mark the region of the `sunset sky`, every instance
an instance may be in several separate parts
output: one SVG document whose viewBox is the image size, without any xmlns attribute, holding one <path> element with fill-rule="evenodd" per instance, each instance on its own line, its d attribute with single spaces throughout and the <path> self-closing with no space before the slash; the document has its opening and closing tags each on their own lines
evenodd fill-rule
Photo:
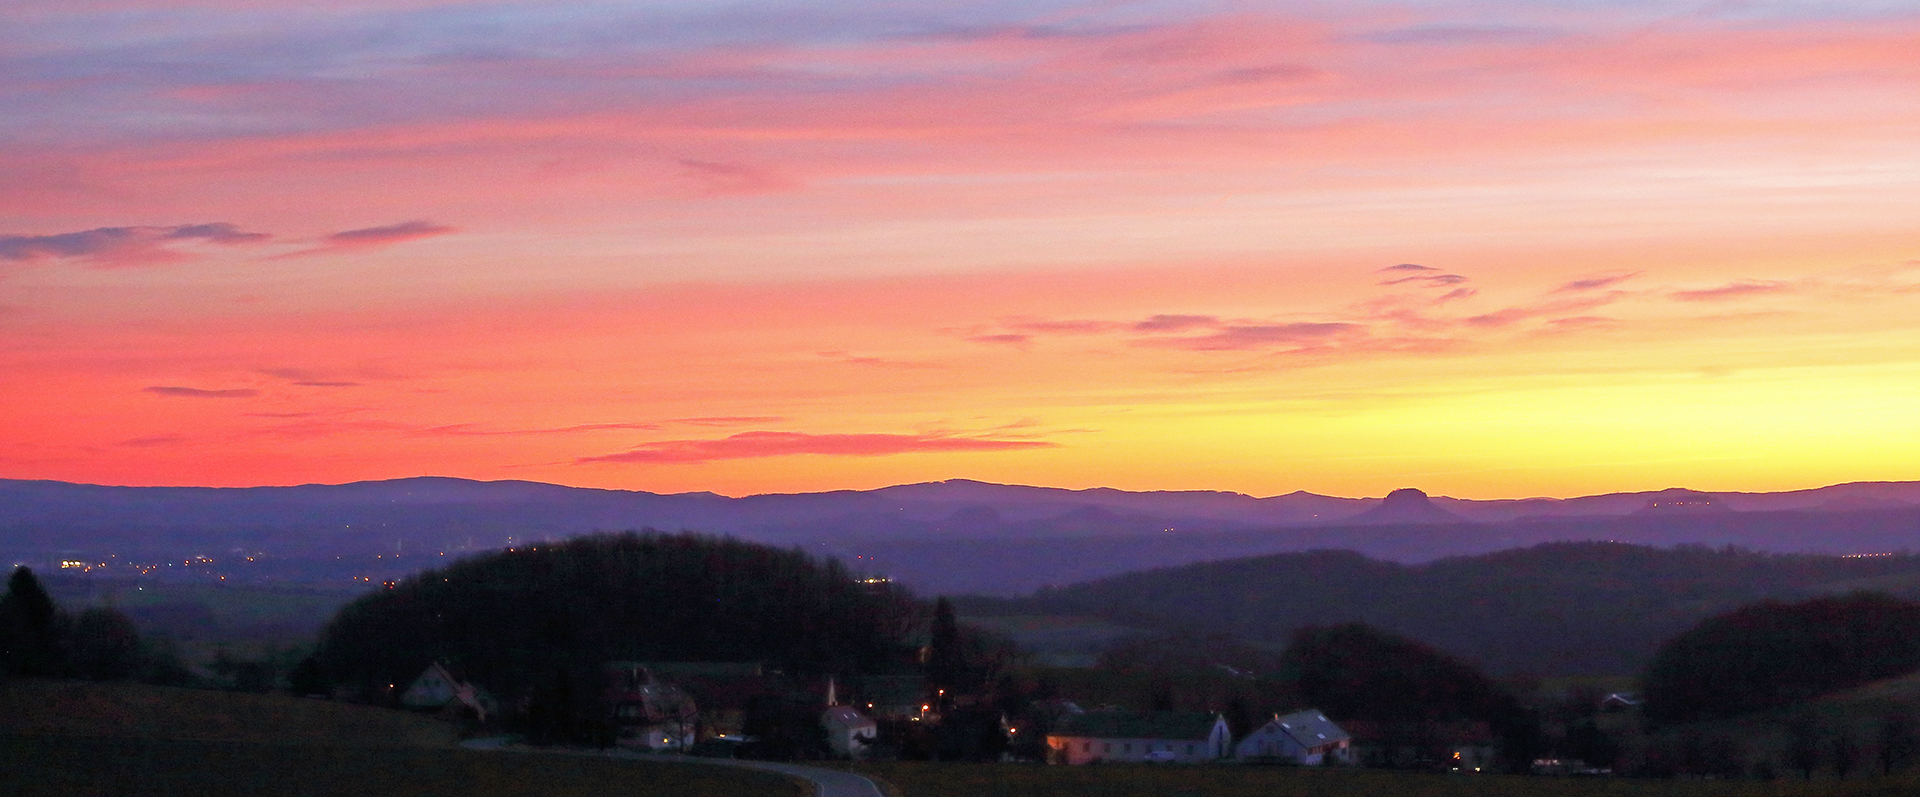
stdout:
<svg viewBox="0 0 1920 797">
<path fill-rule="evenodd" d="M 1848 481 L 1920 479 L 1920 14 L 1911 2 L 1673 2 L 1514 0 L 1308 3 L 784 0 L 607 2 L 13 0 L 0 7 L 0 477 L 143 485 L 263 485 L 437 475 L 730 495 L 853 488 L 952 478 L 1057 486 L 1379 495 L 1406 485 L 1458 497 L 1564 496 L 1637 489 L 1778 490 Z"/>
</svg>

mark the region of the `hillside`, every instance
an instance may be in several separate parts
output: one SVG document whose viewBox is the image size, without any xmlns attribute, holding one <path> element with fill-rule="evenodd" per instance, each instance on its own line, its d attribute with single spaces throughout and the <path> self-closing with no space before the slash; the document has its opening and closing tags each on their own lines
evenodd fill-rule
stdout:
<svg viewBox="0 0 1920 797">
<path fill-rule="evenodd" d="M 812 792 L 794 781 L 770 773 L 676 763 L 468 751 L 453 746 L 453 727 L 429 718 L 382 709 L 279 696 L 250 695 L 132 685 L 13 680 L 0 687 L 0 794 L 30 797 L 78 795 L 236 797 L 356 797 L 367 794 L 587 797 L 621 794 L 642 797 L 798 797 Z"/>
<path fill-rule="evenodd" d="M 1920 557 L 1905 555 L 1864 558 L 1771 554 L 1733 549 L 1657 548 L 1616 543 L 1556 543 L 1412 566 L 1374 559 L 1348 551 L 1319 551 L 1245 558 L 1139 572 L 1036 593 L 1016 600 L 970 598 L 957 603 L 969 615 L 1098 615 L 1143 627 L 1227 632 L 1276 649 L 1300 625 L 1360 621 L 1417 639 L 1505 674 L 1638 674 L 1659 644 L 1710 615 L 1757 600 L 1822 594 L 1839 585 L 1870 583 L 1901 585 L 1920 571 Z"/>
<path fill-rule="evenodd" d="M 355 705 L 274 695 L 261 695 L 127 684 L 103 684 L 77 681 L 21 680 L 0 684 L 0 717 L 6 717 L 4 730 L 7 734 L 147 738 L 208 741 L 377 746 L 382 747 L 451 747 L 457 739 L 453 726 L 422 716 Z"/>
</svg>

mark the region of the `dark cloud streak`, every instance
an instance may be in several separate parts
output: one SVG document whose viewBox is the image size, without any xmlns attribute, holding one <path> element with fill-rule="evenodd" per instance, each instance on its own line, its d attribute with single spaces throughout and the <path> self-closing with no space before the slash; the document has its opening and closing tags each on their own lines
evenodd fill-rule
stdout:
<svg viewBox="0 0 1920 797">
<path fill-rule="evenodd" d="M 1787 282 L 1773 281 L 1757 281 L 1743 280 L 1712 288 L 1674 292 L 1668 295 L 1675 300 L 1693 302 L 1726 300 L 1756 295 L 1786 292 L 1792 289 Z"/>
<path fill-rule="evenodd" d="M 246 232 L 229 223 L 205 223 L 170 227 L 150 226 L 101 227 L 82 231 L 44 235 L 0 235 L 0 260 L 18 262 L 71 259 L 88 259 L 107 266 L 145 265 L 181 259 L 180 253 L 166 247 L 170 243 L 197 241 L 231 246 L 261 242 L 272 237 L 263 233 Z"/>
<path fill-rule="evenodd" d="M 1031 440 L 1013 440 L 933 434 L 812 434 L 794 432 L 752 431 L 717 439 L 694 439 L 659 441 L 614 454 L 579 458 L 576 463 L 686 464 L 728 460 L 804 455 L 871 457 L 913 453 L 938 453 L 1015 450 L 1059 447 L 1056 443 Z"/>
<path fill-rule="evenodd" d="M 248 388 L 228 389 L 205 389 L 177 386 L 150 386 L 142 389 L 142 392 L 171 397 L 210 398 L 249 398 L 258 396 L 260 391 Z"/>
</svg>

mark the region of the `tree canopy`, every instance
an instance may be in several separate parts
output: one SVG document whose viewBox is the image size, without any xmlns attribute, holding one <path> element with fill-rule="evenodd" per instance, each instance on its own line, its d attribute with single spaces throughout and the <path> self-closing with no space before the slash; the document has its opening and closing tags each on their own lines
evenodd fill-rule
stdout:
<svg viewBox="0 0 1920 797">
<path fill-rule="evenodd" d="M 1518 703 L 1510 694 L 1476 668 L 1424 644 L 1358 623 L 1329 626 L 1306 626 L 1296 631 L 1282 657 L 1283 675 L 1294 683 L 1302 699 L 1335 717 L 1381 722 L 1437 722 L 1466 720 L 1485 721 L 1497 727 L 1510 723 L 1519 713 Z"/>
<path fill-rule="evenodd" d="M 1796 603 L 1764 600 L 1706 620 L 1664 644 L 1648 667 L 1645 678 L 1645 713 L 1651 722 L 1678 722 L 1726 716 L 1785 706 L 1823 694 L 1920 670 L 1920 605 L 1879 593 L 1857 592 L 1849 595 L 1822 597 Z"/>
<path fill-rule="evenodd" d="M 519 693 L 555 672 L 579 672 L 610 660 L 671 661 L 757 661 L 797 673 L 868 673 L 909 658 L 908 638 L 923 620 L 924 610 L 913 598 L 888 586 L 859 583 L 836 561 L 821 562 L 798 552 L 697 534 L 626 533 L 596 535 L 475 557 L 415 575 L 345 606 L 324 630 L 317 660 L 335 682 L 365 686 L 403 685 L 434 660 L 452 661 L 479 683 L 502 693 Z"/>
</svg>

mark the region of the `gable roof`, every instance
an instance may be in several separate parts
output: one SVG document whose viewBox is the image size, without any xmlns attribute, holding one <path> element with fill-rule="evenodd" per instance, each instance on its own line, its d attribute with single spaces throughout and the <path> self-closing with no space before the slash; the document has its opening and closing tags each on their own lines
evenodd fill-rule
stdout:
<svg viewBox="0 0 1920 797">
<path fill-rule="evenodd" d="M 1101 710 L 1066 716 L 1051 735 L 1065 737 L 1132 739 L 1163 739 L 1208 740 L 1220 719 L 1219 715 L 1206 712 L 1140 712 L 1116 710 Z"/>
<path fill-rule="evenodd" d="M 823 722 L 836 723 L 847 726 L 874 726 L 875 722 L 850 706 L 834 706 L 826 708 L 823 714 Z"/>
<path fill-rule="evenodd" d="M 1278 726 L 1279 730 L 1291 736 L 1304 747 L 1308 748 L 1352 738 L 1347 732 L 1316 709 L 1308 709 L 1280 716 L 1269 722 L 1269 726 Z"/>
</svg>

